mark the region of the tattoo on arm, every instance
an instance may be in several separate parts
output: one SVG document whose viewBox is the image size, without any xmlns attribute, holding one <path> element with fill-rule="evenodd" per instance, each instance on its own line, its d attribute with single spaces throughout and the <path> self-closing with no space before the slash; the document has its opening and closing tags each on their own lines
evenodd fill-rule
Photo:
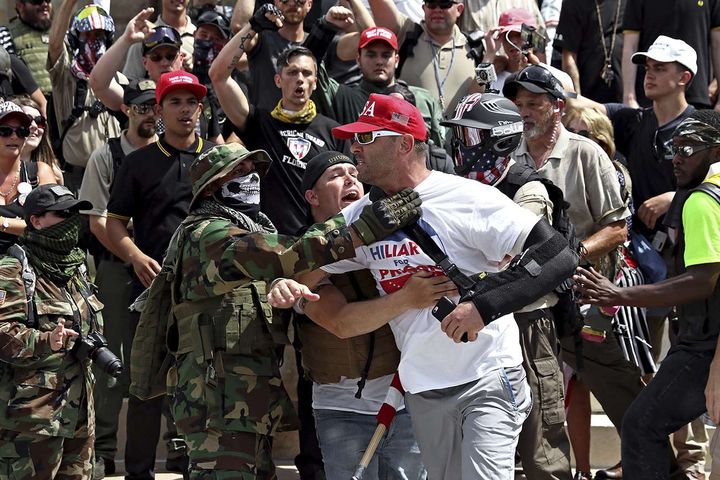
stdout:
<svg viewBox="0 0 720 480">
<path fill-rule="evenodd" d="M 245 36 L 243 36 L 240 40 L 239 48 L 240 52 L 239 54 L 234 56 L 229 66 L 229 70 L 233 70 L 238 64 L 244 52 L 246 52 L 245 47 L 245 42 L 253 36 L 252 32 L 248 32 Z"/>
</svg>

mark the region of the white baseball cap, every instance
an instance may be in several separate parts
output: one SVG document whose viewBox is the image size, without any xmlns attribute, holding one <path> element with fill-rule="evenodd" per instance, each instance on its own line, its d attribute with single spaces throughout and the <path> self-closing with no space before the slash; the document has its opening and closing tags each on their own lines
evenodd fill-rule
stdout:
<svg viewBox="0 0 720 480">
<path fill-rule="evenodd" d="M 637 52 L 631 57 L 634 64 L 645 64 L 647 57 L 656 61 L 665 63 L 674 62 L 679 63 L 687 68 L 692 72 L 693 76 L 697 73 L 697 53 L 690 45 L 681 40 L 662 35 L 660 35 L 649 48 L 647 52 Z"/>
</svg>

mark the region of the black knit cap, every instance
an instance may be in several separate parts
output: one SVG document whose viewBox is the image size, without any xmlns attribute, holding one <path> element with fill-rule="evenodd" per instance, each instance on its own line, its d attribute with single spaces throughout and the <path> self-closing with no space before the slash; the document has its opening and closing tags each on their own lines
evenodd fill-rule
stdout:
<svg viewBox="0 0 720 480">
<path fill-rule="evenodd" d="M 307 162 L 306 169 L 302 179 L 301 190 L 303 193 L 308 190 L 312 189 L 317 181 L 328 168 L 334 165 L 343 163 L 356 164 L 353 160 L 341 152 L 331 151 L 326 151 L 317 155 Z"/>
</svg>

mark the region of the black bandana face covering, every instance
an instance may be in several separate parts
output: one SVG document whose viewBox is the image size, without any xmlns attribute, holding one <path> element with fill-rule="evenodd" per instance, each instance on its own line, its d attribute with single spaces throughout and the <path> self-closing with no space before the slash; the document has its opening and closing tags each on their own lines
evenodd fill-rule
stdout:
<svg viewBox="0 0 720 480">
<path fill-rule="evenodd" d="M 234 178 L 225 183 L 216 191 L 214 195 L 217 200 L 228 207 L 244 213 L 252 218 L 255 218 L 260 208 L 260 177 L 258 173 L 254 171 L 246 175 Z"/>
</svg>

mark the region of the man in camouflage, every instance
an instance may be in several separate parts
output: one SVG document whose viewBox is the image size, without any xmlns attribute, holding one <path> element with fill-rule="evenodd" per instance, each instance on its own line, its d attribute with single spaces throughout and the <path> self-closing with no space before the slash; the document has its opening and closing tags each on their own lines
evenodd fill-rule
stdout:
<svg viewBox="0 0 720 480">
<path fill-rule="evenodd" d="M 175 361 L 168 375 L 168 385 L 172 398 L 171 407 L 178 429 L 188 444 L 191 478 L 276 479 L 271 456 L 271 436 L 288 424 L 289 401 L 280 378 L 278 346 L 287 343 L 286 326 L 274 321 L 266 296 L 266 280 L 307 270 L 354 255 L 355 247 L 385 236 L 419 218 L 419 201 L 415 193 L 408 190 L 370 206 L 360 220 L 348 227 L 340 215 L 312 228 L 297 244 L 294 238 L 276 234 L 274 226 L 259 209 L 260 180 L 271 160 L 263 150 L 250 152 L 237 143 L 214 147 L 196 160 L 190 168 L 193 190 L 190 214 L 175 234 L 163 267 L 175 269 L 177 281 L 172 285 L 172 313 L 167 330 L 167 343 Z"/>
<path fill-rule="evenodd" d="M 102 323 L 100 312 L 102 307 L 86 277 L 84 265 L 85 255 L 77 246 L 81 222 L 78 210 L 92 208 L 90 202 L 77 200 L 65 186 L 46 184 L 38 187 L 29 194 L 24 205 L 27 230 L 20 238 L 21 247 L 14 245 L 0 263 L 0 479 L 90 479 L 93 467 L 94 420 L 93 383 L 89 359 L 75 348 L 92 333 L 101 333 Z M 30 285 L 32 279 L 36 280 L 34 289 Z"/>
</svg>

